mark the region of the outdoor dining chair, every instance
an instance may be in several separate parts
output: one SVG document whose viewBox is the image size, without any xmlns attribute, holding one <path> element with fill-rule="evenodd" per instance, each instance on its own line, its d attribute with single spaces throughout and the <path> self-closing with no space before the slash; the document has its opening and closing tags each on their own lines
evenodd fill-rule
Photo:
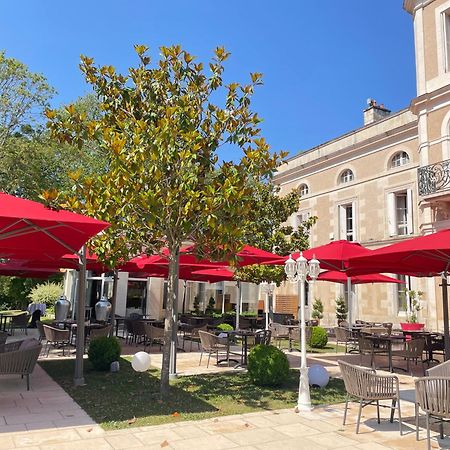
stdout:
<svg viewBox="0 0 450 450">
<path fill-rule="evenodd" d="M 293 345 L 291 344 L 296 343 L 299 347 L 300 350 L 301 340 L 301 332 L 299 327 L 294 328 L 290 329 L 289 338 L 289 351 L 293 350 Z M 305 329 L 305 338 L 307 345 L 310 341 L 312 332 L 312 327 L 310 326 L 306 326 Z"/>
<path fill-rule="evenodd" d="M 353 333 L 349 330 L 345 328 L 341 327 L 335 327 L 334 329 L 336 340 L 336 353 L 340 342 L 341 343 L 345 345 L 345 353 L 347 354 L 349 346 L 351 345 L 352 346 L 351 350 L 355 350 L 357 347 L 358 340 L 354 337 Z"/>
<path fill-rule="evenodd" d="M 269 324 L 269 328 L 272 334 L 273 339 L 276 345 L 279 347 L 281 346 L 281 341 L 284 340 L 289 340 L 289 329 L 285 326 L 281 324 L 274 322 L 273 322 Z"/>
<path fill-rule="evenodd" d="M 426 373 L 427 376 L 438 377 L 450 377 L 450 360 L 443 362 L 427 370 Z"/>
<path fill-rule="evenodd" d="M 145 322 L 141 320 L 133 320 L 132 323 L 132 330 L 136 346 L 144 342 L 146 334 L 145 335 L 145 330 L 144 325 L 145 327 Z"/>
<path fill-rule="evenodd" d="M 201 330 L 198 331 L 199 335 L 201 344 L 201 354 L 200 356 L 199 367 L 201 364 L 203 352 L 207 352 L 208 354 L 207 369 L 209 365 L 211 354 L 216 354 L 216 365 L 219 361 L 219 353 L 225 354 L 227 363 L 229 366 L 229 351 L 230 353 L 229 345 L 221 342 L 219 337 L 211 333 Z"/>
<path fill-rule="evenodd" d="M 450 420 L 450 378 L 446 377 L 422 377 L 415 380 L 415 386 L 416 400 L 415 404 L 416 426 L 416 440 L 419 440 L 419 408 L 425 412 L 426 419 L 427 439 L 427 449 L 431 450 L 430 433 L 430 418 L 437 420 L 439 424 L 440 438 L 443 439 L 444 435 L 443 425 L 444 421 Z"/>
<path fill-rule="evenodd" d="M 8 336 L 8 333 L 6 332 L 0 331 L 0 345 L 1 345 L 5 344 Z"/>
<path fill-rule="evenodd" d="M 45 339 L 45 334 L 43 326 L 43 323 L 40 321 L 36 321 L 36 325 L 39 335 L 39 339 L 38 337 L 39 342 L 42 342 L 43 339 Z"/>
<path fill-rule="evenodd" d="M 30 316 L 25 311 L 25 313 L 14 316 L 11 317 L 9 325 L 9 330 L 10 334 L 14 335 L 14 331 L 15 329 L 19 329 L 24 330 L 26 335 L 28 334 L 27 330 L 29 319 Z"/>
<path fill-rule="evenodd" d="M 62 348 L 63 356 L 65 356 L 65 347 L 70 345 L 70 330 L 66 329 L 61 329 L 49 326 L 50 325 L 43 325 L 44 332 L 46 340 L 46 346 L 44 352 L 47 351 L 47 358 L 49 354 L 50 346 L 51 345 L 55 347 Z"/>
<path fill-rule="evenodd" d="M 389 374 L 385 375 L 377 374 L 375 370 L 350 364 L 340 360 L 338 362 L 344 382 L 347 395 L 344 412 L 343 425 L 345 425 L 349 400 L 350 396 L 355 397 L 359 400 L 359 407 L 356 430 L 357 435 L 359 431 L 362 409 L 366 406 L 375 403 L 377 407 L 377 422 L 380 423 L 380 407 L 387 407 L 391 409 L 390 422 L 393 422 L 394 414 L 396 407 L 398 411 L 400 435 L 402 435 L 402 424 L 400 402 L 399 381 L 397 376 Z M 391 405 L 384 405 L 379 403 L 384 400 L 391 400 Z"/>
<path fill-rule="evenodd" d="M 144 323 L 144 330 L 145 334 L 144 349 L 148 346 L 155 344 L 159 345 L 161 349 L 164 344 L 164 329 L 155 326 L 150 323 Z"/>
<path fill-rule="evenodd" d="M 425 348 L 425 339 L 422 338 L 418 339 L 414 339 L 405 342 L 404 348 L 400 350 L 392 350 L 391 355 L 393 359 L 395 357 L 405 359 L 407 363 L 407 371 L 412 375 L 410 360 L 414 360 L 416 364 L 420 360 L 422 367 L 423 375 L 425 375 L 424 361 L 422 356 Z"/>
</svg>

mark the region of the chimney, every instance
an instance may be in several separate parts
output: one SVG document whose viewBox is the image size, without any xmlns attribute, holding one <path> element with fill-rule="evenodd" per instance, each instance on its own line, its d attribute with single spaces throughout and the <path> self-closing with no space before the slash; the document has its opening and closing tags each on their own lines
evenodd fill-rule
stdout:
<svg viewBox="0 0 450 450">
<path fill-rule="evenodd" d="M 374 99 L 368 98 L 367 103 L 368 107 L 364 111 L 364 125 L 368 125 L 383 119 L 390 115 L 391 111 L 385 108 L 383 104 L 378 105 Z"/>
</svg>

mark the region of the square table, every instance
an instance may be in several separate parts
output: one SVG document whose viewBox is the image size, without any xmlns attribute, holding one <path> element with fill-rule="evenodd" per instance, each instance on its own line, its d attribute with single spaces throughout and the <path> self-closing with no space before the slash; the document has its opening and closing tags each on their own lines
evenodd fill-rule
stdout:
<svg viewBox="0 0 450 450">
<path fill-rule="evenodd" d="M 374 334 L 372 335 L 365 335 L 365 338 L 372 340 L 375 343 L 379 343 L 386 346 L 388 353 L 388 368 L 389 372 L 393 372 L 392 353 L 392 343 L 405 342 L 407 338 L 403 335 Z M 398 369 L 405 370 L 400 368 Z"/>
</svg>

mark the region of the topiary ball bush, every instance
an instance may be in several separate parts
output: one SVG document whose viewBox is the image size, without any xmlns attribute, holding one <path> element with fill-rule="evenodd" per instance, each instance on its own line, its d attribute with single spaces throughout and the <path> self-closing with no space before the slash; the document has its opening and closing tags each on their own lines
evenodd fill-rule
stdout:
<svg viewBox="0 0 450 450">
<path fill-rule="evenodd" d="M 253 383 L 260 386 L 278 386 L 284 383 L 289 378 L 289 363 L 285 354 L 279 349 L 270 345 L 256 345 L 250 352 L 248 356 L 248 373 Z"/>
<path fill-rule="evenodd" d="M 229 324 L 225 323 L 221 323 L 216 327 L 218 330 L 225 331 L 231 331 L 235 328 Z"/>
<path fill-rule="evenodd" d="M 88 353 L 88 358 L 95 370 L 102 371 L 109 370 L 111 363 L 119 359 L 121 352 L 121 348 L 118 339 L 115 337 L 99 337 L 93 339 L 90 343 Z"/>
<path fill-rule="evenodd" d="M 328 338 L 326 330 L 322 327 L 318 326 L 313 326 L 311 332 L 311 336 L 309 344 L 311 348 L 321 348 L 319 349 L 325 348 L 328 342 Z"/>
</svg>

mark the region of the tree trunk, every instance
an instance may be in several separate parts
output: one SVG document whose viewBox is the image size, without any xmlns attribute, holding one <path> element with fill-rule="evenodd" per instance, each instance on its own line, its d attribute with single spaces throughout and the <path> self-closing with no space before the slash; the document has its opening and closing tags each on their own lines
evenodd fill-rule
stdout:
<svg viewBox="0 0 450 450">
<path fill-rule="evenodd" d="M 113 293 L 111 301 L 112 304 L 111 309 L 110 319 L 111 323 L 111 329 L 110 336 L 114 336 L 115 330 L 115 322 L 116 306 L 117 302 L 118 280 L 118 270 L 116 269 L 114 270 L 113 279 Z"/>
<path fill-rule="evenodd" d="M 169 263 L 168 286 L 168 291 L 165 315 L 164 342 L 161 375 L 160 391 L 163 397 L 169 395 L 169 379 L 172 341 L 174 324 L 174 310 L 177 300 L 178 272 L 179 272 L 179 245 L 169 246 Z"/>
</svg>

